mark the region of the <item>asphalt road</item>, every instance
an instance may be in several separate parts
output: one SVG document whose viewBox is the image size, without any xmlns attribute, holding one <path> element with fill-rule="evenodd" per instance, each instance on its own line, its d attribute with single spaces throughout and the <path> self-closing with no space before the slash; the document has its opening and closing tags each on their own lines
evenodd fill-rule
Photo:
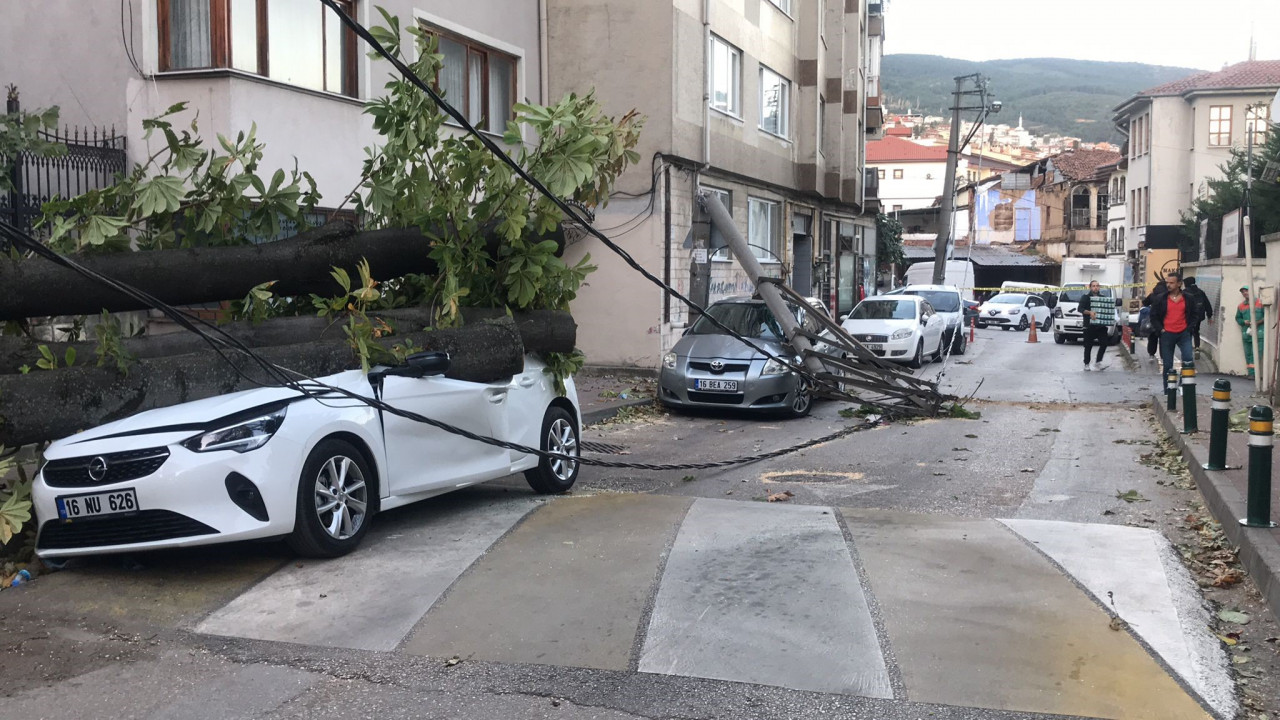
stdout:
<svg viewBox="0 0 1280 720">
<path fill-rule="evenodd" d="M 1138 462 L 1154 435 L 1141 403 L 1156 377 L 1132 372 L 1116 357 L 1104 373 L 1082 373 L 1079 346 L 1025 343 L 1025 334 L 984 329 L 967 355 L 922 369 L 982 416 L 888 425 L 767 462 L 719 470 L 664 473 L 586 468 L 573 495 L 539 499 L 515 477 L 385 513 L 359 552 L 331 562 L 301 561 L 274 543 L 85 560 L 0 597 L 0 676 L 5 679 L 1 716 L 20 718 L 86 716 L 214 718 L 1023 718 L 1065 717 L 1162 718 L 1230 716 L 1236 707 L 1222 651 L 1207 629 L 1209 613 L 1166 540 L 1146 525 L 1178 505 L 1160 472 Z M 585 439 L 610 446 L 609 458 L 653 463 L 730 458 L 826 434 L 848 423 L 836 403 L 819 403 L 811 417 L 799 421 L 729 415 L 670 416 L 590 428 Z M 1130 505 L 1116 496 L 1131 489 L 1149 501 Z"/>
</svg>

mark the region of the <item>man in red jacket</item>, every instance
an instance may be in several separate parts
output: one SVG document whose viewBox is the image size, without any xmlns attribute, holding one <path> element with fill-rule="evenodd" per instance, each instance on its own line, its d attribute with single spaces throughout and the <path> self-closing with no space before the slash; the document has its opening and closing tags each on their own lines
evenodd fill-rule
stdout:
<svg viewBox="0 0 1280 720">
<path fill-rule="evenodd" d="M 1152 301 L 1150 316 L 1152 326 L 1161 330 L 1159 342 L 1162 362 L 1162 383 L 1167 384 L 1167 379 L 1173 367 L 1173 358 L 1175 346 L 1181 351 L 1183 367 L 1194 367 L 1194 351 L 1191 329 L 1203 320 L 1203 310 L 1200 305 L 1182 292 L 1182 280 L 1179 273 L 1170 273 L 1166 279 L 1167 293 Z"/>
</svg>

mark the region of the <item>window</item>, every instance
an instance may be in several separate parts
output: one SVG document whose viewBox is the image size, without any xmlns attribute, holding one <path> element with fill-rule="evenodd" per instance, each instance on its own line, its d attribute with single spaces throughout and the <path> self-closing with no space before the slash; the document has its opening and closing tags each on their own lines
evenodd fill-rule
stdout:
<svg viewBox="0 0 1280 720">
<path fill-rule="evenodd" d="M 1269 125 L 1269 107 L 1265 105 L 1254 105 L 1246 108 L 1246 142 L 1251 134 L 1255 146 L 1265 145 L 1266 135 Z"/>
<path fill-rule="evenodd" d="M 755 256 L 763 262 L 778 262 L 781 254 L 781 207 L 778 202 L 748 197 L 748 241 Z"/>
<path fill-rule="evenodd" d="M 878 179 L 886 179 L 886 170 L 882 168 L 878 168 L 877 173 Z"/>
<path fill-rule="evenodd" d="M 355 96 L 357 92 L 356 51 L 355 36 L 328 7 L 310 0 L 157 0 L 160 71 L 231 68 L 261 75 L 305 88 Z M 355 0 L 337 0 L 345 13 L 355 16 Z"/>
<path fill-rule="evenodd" d="M 710 106 L 714 109 L 736 116 L 741 116 L 741 84 L 742 52 L 713 34 L 711 39 L 709 68 Z"/>
<path fill-rule="evenodd" d="M 1107 211 L 1108 203 L 1108 195 L 1104 192 L 1099 192 L 1096 198 L 1096 218 L 1095 227 L 1100 229 L 1105 227 L 1108 221 L 1108 215 Z"/>
<path fill-rule="evenodd" d="M 790 15 L 791 13 L 792 0 L 767 0 L 785 14 Z"/>
<path fill-rule="evenodd" d="M 903 179 L 904 175 L 903 169 L 893 169 L 893 179 Z"/>
<path fill-rule="evenodd" d="M 710 232 L 710 242 L 712 253 L 711 259 L 718 261 L 730 261 L 732 257 L 727 247 L 728 243 L 718 228 L 713 223 Z M 732 194 L 729 190 L 705 186 L 701 186 L 702 190 L 716 198 L 728 211 L 731 217 L 733 213 Z"/>
<path fill-rule="evenodd" d="M 494 133 L 504 133 L 508 119 L 513 119 L 516 90 L 516 58 L 507 54 L 475 43 L 465 38 L 425 25 L 424 30 L 438 38 L 438 51 L 444 58 L 435 84 L 448 102 L 465 115 L 468 121 L 479 129 Z"/>
<path fill-rule="evenodd" d="M 1230 146 L 1231 139 L 1232 106 L 1211 106 L 1209 110 L 1209 137 L 1208 142 L 1209 146 Z"/>
<path fill-rule="evenodd" d="M 789 82 L 781 76 L 762 66 L 760 70 L 760 128 L 769 133 L 784 138 L 789 136 Z"/>
</svg>

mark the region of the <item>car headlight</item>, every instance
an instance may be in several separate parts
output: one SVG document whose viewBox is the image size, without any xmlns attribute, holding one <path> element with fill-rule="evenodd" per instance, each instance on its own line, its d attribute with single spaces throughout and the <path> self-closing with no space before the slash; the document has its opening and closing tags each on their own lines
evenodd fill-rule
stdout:
<svg viewBox="0 0 1280 720">
<path fill-rule="evenodd" d="M 269 413 L 222 427 L 188 439 L 180 444 L 192 452 L 206 452 L 224 450 L 231 450 L 242 453 L 256 449 L 266 444 L 280 427 L 285 417 L 288 405 L 285 405 Z"/>
<path fill-rule="evenodd" d="M 1063 318 L 1063 313 L 1061 307 L 1053 309 L 1053 316 L 1056 318 Z"/>
<path fill-rule="evenodd" d="M 910 338 L 913 334 L 913 330 L 908 328 L 904 328 L 897 330 L 891 335 L 891 339 L 896 340 L 900 340 Z"/>
<path fill-rule="evenodd" d="M 781 361 L 775 358 L 769 358 L 762 371 L 762 375 L 776 375 L 791 372 L 791 368 Z M 800 364 L 800 358 L 796 356 L 793 360 L 796 364 Z"/>
<path fill-rule="evenodd" d="M 668 369 L 676 369 L 677 356 L 675 352 L 670 352 L 663 356 L 663 366 Z"/>
<path fill-rule="evenodd" d="M 1010 315 L 1016 315 L 1020 314 L 1021 310 L 1020 308 L 1013 308 L 1008 311 L 1009 316 Z"/>
</svg>

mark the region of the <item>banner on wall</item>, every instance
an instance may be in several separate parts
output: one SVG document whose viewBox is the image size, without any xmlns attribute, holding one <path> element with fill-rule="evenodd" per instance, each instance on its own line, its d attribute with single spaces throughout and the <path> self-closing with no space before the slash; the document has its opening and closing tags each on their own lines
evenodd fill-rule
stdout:
<svg viewBox="0 0 1280 720">
<path fill-rule="evenodd" d="M 1241 213 L 1238 208 L 1224 215 L 1221 237 L 1221 248 L 1220 257 L 1225 258 L 1240 257 L 1239 246 L 1241 219 Z"/>
<path fill-rule="evenodd" d="M 1146 276 L 1143 281 L 1145 294 L 1150 294 L 1157 285 L 1163 283 L 1166 276 L 1169 272 L 1175 272 L 1180 269 L 1179 250 L 1174 248 L 1171 249 L 1146 249 Z"/>
</svg>

